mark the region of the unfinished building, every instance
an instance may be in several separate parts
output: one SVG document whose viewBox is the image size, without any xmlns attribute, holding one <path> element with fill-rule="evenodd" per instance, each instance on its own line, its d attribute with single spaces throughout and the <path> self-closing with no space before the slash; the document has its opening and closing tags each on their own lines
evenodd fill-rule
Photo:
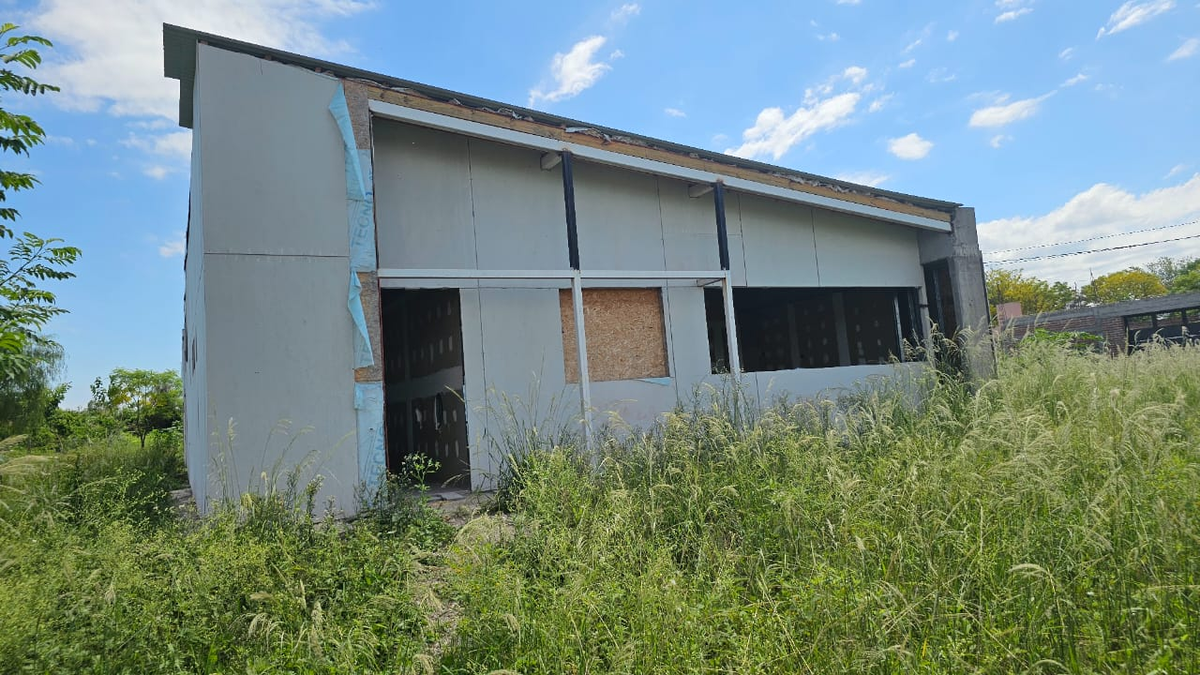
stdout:
<svg viewBox="0 0 1200 675">
<path fill-rule="evenodd" d="M 322 496 L 352 512 L 358 491 L 416 452 L 434 458 L 443 467 L 434 480 L 485 489 L 494 479 L 509 407 L 530 418 L 578 425 L 585 438 L 612 413 L 633 425 L 648 425 L 701 385 L 736 378 L 754 397 L 813 396 L 891 373 L 905 340 L 922 341 L 932 321 L 947 331 L 985 324 L 987 310 L 973 211 L 958 204 L 884 191 L 657 140 L 168 25 L 164 27 L 165 75 L 180 81 L 179 123 L 193 130 L 190 211 L 187 240 L 184 357 L 186 452 L 193 490 L 200 508 L 256 482 L 262 474 L 301 465 L 323 477 Z M 285 419 L 293 434 L 275 432 Z"/>
</svg>

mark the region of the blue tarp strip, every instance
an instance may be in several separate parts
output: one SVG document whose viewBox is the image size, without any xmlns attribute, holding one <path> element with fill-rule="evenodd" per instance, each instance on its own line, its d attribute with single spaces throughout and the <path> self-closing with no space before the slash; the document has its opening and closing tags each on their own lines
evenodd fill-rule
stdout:
<svg viewBox="0 0 1200 675">
<path fill-rule="evenodd" d="M 350 279 L 348 306 L 355 329 L 354 368 L 372 366 L 374 361 L 361 298 L 361 285 L 355 272 L 372 272 L 376 270 L 376 258 L 370 152 L 357 150 L 343 85 L 339 85 L 328 107 L 339 129 L 344 144 L 349 245 Z"/>
<path fill-rule="evenodd" d="M 386 467 L 383 421 L 384 394 L 382 383 L 356 383 L 355 388 L 355 405 L 357 420 L 357 444 L 360 481 L 369 489 L 377 488 L 381 483 Z"/>
</svg>

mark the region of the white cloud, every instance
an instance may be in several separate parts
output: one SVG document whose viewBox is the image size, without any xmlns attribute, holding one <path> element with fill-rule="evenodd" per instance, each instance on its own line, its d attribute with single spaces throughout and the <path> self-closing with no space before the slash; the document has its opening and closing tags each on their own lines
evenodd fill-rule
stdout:
<svg viewBox="0 0 1200 675">
<path fill-rule="evenodd" d="M 57 145 L 65 147 L 76 147 L 76 142 L 73 138 L 64 136 L 47 135 L 44 139 L 48 145 Z"/>
<path fill-rule="evenodd" d="M 854 113 L 862 95 L 857 92 L 847 92 L 821 99 L 811 99 L 807 97 L 806 104 L 787 116 L 780 107 L 764 108 L 759 114 L 754 125 L 743 132 L 743 144 L 735 148 L 727 149 L 725 153 L 740 157 L 749 158 L 770 156 L 777 161 L 796 144 L 821 131 L 825 131 L 844 125 Z"/>
<path fill-rule="evenodd" d="M 627 21 L 631 18 L 640 14 L 641 9 L 640 5 L 633 3 L 626 3 L 612 12 L 609 19 L 615 23 L 623 23 Z"/>
<path fill-rule="evenodd" d="M 867 69 L 859 66 L 850 66 L 843 71 L 843 77 L 849 80 L 856 85 L 861 84 L 863 80 L 867 77 L 868 73 Z"/>
<path fill-rule="evenodd" d="M 933 147 L 933 143 L 923 138 L 914 132 L 902 137 L 890 139 L 888 143 L 888 149 L 891 154 L 903 160 L 919 160 L 927 156 Z"/>
<path fill-rule="evenodd" d="M 158 250 L 161 257 L 168 258 L 179 257 L 185 255 L 186 251 L 186 246 L 185 233 L 179 232 L 170 239 L 162 243 Z"/>
<path fill-rule="evenodd" d="M 146 136 L 131 134 L 125 139 L 121 141 L 122 145 L 142 150 L 146 152 L 176 159 L 186 159 L 190 158 L 192 147 L 191 130 L 183 130 L 155 136 Z"/>
<path fill-rule="evenodd" d="M 876 187 L 889 180 L 892 176 L 876 171 L 866 170 L 868 171 L 859 171 L 840 173 L 834 177 L 839 180 L 871 187 Z"/>
<path fill-rule="evenodd" d="M 840 36 L 837 32 L 832 32 L 827 34 L 819 34 L 816 36 L 819 41 L 828 41 L 835 42 L 840 40 Z"/>
<path fill-rule="evenodd" d="M 1175 0 L 1150 0 L 1142 2 L 1130 0 L 1119 7 L 1110 17 L 1106 25 L 1100 28 L 1097 34 L 1097 39 L 1107 35 L 1112 35 L 1144 23 L 1157 16 L 1169 11 L 1175 7 Z"/>
<path fill-rule="evenodd" d="M 955 30 L 951 30 L 946 34 L 946 39 L 948 42 L 952 42 L 956 41 L 959 36 L 959 31 Z"/>
<path fill-rule="evenodd" d="M 1074 47 L 1068 47 L 1059 52 L 1059 58 L 1064 61 L 1072 59 L 1076 51 Z"/>
<path fill-rule="evenodd" d="M 676 108 L 669 107 L 664 109 L 664 114 L 671 117 L 682 118 L 686 117 L 686 112 Z"/>
<path fill-rule="evenodd" d="M 997 104 L 974 111 L 969 122 L 969 127 L 984 128 L 1002 127 L 1014 122 L 1032 117 L 1038 112 L 1041 102 L 1053 94 L 1047 94 L 1040 97 L 1025 99 L 1007 103 L 1008 96 L 1001 96 Z"/>
<path fill-rule="evenodd" d="M 882 96 L 881 96 L 870 103 L 868 110 L 871 113 L 879 112 L 881 110 L 894 98 L 894 94 L 887 94 Z"/>
<path fill-rule="evenodd" d="M 906 69 L 910 68 L 916 64 L 916 58 L 912 58 L 897 65 L 897 67 L 901 69 Z"/>
<path fill-rule="evenodd" d="M 923 43 L 923 39 L 919 38 L 908 44 L 902 51 L 901 54 L 907 54 L 909 53 L 918 47 Z"/>
<path fill-rule="evenodd" d="M 49 58 L 39 73 L 39 79 L 60 85 L 62 91 L 48 99 L 68 110 L 101 111 L 123 116 L 158 116 L 173 119 L 178 110 L 178 82 L 163 78 L 162 23 L 167 22 L 265 45 L 320 56 L 349 52 L 348 44 L 325 37 L 317 26 L 324 19 L 350 16 L 370 9 L 374 3 L 364 0 L 192 0 L 185 2 L 166 0 L 41 0 L 31 13 L 25 28 L 54 40 L 60 46 L 43 53 Z"/>
<path fill-rule="evenodd" d="M 567 53 L 555 53 L 551 65 L 551 74 L 555 87 L 548 92 L 538 88 L 530 91 L 529 103 L 530 107 L 539 101 L 554 102 L 574 97 L 595 84 L 612 67 L 606 63 L 593 61 L 595 54 L 608 40 L 602 36 L 591 36 L 576 43 Z"/>
<path fill-rule="evenodd" d="M 152 165 L 143 170 L 144 175 L 145 175 L 156 180 L 162 180 L 170 174 L 174 172 L 174 169 L 161 165 Z"/>
<path fill-rule="evenodd" d="M 1044 215 L 1011 217 L 982 223 L 978 227 L 981 247 L 985 252 L 1059 241 L 1068 241 L 1190 222 L 1200 216 L 1200 173 L 1181 184 L 1136 195 L 1109 184 L 1097 184 L 1073 197 L 1065 204 Z M 1047 279 L 1086 283 L 1091 274 L 1097 276 L 1147 262 L 1162 255 L 1200 255 L 1200 238 L 1181 242 L 1087 255 L 1065 257 L 1026 263 L 1022 265 L 1027 272 Z M 991 260 L 1010 259 L 1030 255 L 1083 250 L 1159 240 L 1200 233 L 1200 223 L 1185 227 L 1061 247 L 1051 247 L 1029 252 L 1005 253 L 984 257 Z"/>
<path fill-rule="evenodd" d="M 1164 176 L 1164 180 L 1172 178 L 1177 175 L 1181 174 L 1189 168 L 1189 166 L 1184 164 L 1177 164 L 1169 170 L 1167 174 Z"/>
<path fill-rule="evenodd" d="M 989 141 L 989 145 L 993 148 L 1000 148 L 1005 143 L 1012 140 L 1012 136 L 1003 134 L 999 134 L 992 137 Z"/>
<path fill-rule="evenodd" d="M 949 72 L 945 67 L 940 67 L 932 70 L 927 74 L 926 79 L 929 82 L 935 84 L 950 82 L 957 79 L 957 75 Z"/>
<path fill-rule="evenodd" d="M 1064 88 L 1066 87 L 1070 87 L 1083 82 L 1089 79 L 1087 75 L 1081 72 L 1065 81 L 1060 86 Z"/>
<path fill-rule="evenodd" d="M 1167 62 L 1189 58 L 1200 52 L 1200 38 L 1192 38 L 1187 40 L 1167 58 Z"/>
<path fill-rule="evenodd" d="M 1023 7 L 1018 9 L 1006 11 L 1000 14 L 994 19 L 994 23 L 998 24 L 1013 21 L 1027 14 L 1032 13 L 1033 9 L 1029 7 Z"/>
</svg>

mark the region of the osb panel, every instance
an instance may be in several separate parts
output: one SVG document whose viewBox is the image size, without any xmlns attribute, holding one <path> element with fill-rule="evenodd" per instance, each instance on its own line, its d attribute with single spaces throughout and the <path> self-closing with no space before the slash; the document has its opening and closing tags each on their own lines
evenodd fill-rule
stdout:
<svg viewBox="0 0 1200 675">
<path fill-rule="evenodd" d="M 343 85 L 356 145 L 357 149 L 371 149 L 369 99 L 367 85 L 348 79 L 343 79 Z"/>
<path fill-rule="evenodd" d="M 594 381 L 605 381 L 660 377 L 669 376 L 662 294 L 661 289 L 583 289 L 585 333 L 590 379 Z M 567 383 L 578 383 L 580 378 L 572 294 L 570 290 L 560 290 L 560 306 L 566 376 Z"/>
<path fill-rule="evenodd" d="M 360 383 L 367 382 L 383 382 L 383 365 L 382 338 L 380 318 L 380 292 L 377 275 L 373 272 L 357 272 L 358 277 L 361 284 L 361 298 L 374 362 L 371 366 L 355 369 L 355 381 Z"/>
</svg>

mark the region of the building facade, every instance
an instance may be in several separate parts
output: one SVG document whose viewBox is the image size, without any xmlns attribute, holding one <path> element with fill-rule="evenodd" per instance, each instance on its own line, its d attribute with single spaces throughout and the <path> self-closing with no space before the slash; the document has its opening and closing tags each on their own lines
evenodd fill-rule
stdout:
<svg viewBox="0 0 1200 675">
<path fill-rule="evenodd" d="M 586 438 L 614 415 L 635 426 L 647 425 L 705 384 L 720 386 L 731 378 L 764 403 L 777 395 L 818 396 L 920 364 L 903 364 L 903 340 L 921 341 L 934 322 L 944 330 L 986 326 L 987 308 L 973 210 L 951 203 L 884 191 L 691 148 L 171 26 L 164 26 L 166 75 L 180 81 L 180 124 L 193 130 L 190 212 L 187 237 L 184 357 L 186 452 L 194 495 L 202 508 L 292 469 L 323 477 L 322 495 L 349 513 L 363 489 L 414 452 L 433 457 L 442 467 L 435 480 L 477 489 L 492 485 L 513 422 L 575 425 Z"/>
<path fill-rule="evenodd" d="M 1071 332 L 1086 333 L 1100 338 L 1104 346 L 1112 354 L 1128 352 L 1143 344 L 1159 340 L 1176 343 L 1195 341 L 1200 332 L 1200 292 L 1191 292 L 1025 316 L 1021 316 L 1018 302 L 1015 312 L 1000 315 L 999 327 L 1018 340 L 1039 328 L 1053 332 Z"/>
</svg>

